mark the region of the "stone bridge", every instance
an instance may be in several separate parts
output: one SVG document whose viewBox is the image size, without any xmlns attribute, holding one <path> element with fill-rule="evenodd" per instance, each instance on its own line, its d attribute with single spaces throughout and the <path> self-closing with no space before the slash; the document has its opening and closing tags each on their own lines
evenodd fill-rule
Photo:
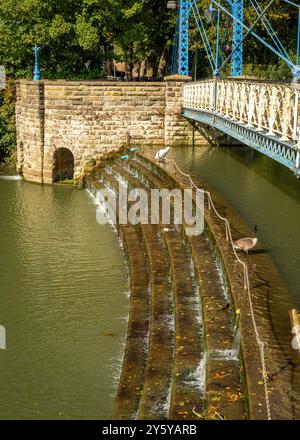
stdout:
<svg viewBox="0 0 300 440">
<path fill-rule="evenodd" d="M 16 112 L 18 168 L 27 180 L 43 183 L 51 183 L 60 177 L 69 178 L 80 175 L 88 161 L 107 149 L 125 144 L 130 137 L 132 145 L 140 146 L 165 145 L 175 146 L 190 143 L 193 135 L 193 127 L 182 115 L 184 80 L 168 80 L 161 82 L 121 82 L 103 81 L 99 82 L 75 81 L 42 81 L 20 80 L 17 84 L 17 101 Z"/>
</svg>

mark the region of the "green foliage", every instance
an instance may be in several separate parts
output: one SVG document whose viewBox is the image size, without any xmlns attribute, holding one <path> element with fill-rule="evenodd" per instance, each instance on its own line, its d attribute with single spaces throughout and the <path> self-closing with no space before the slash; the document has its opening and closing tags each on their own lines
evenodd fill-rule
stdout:
<svg viewBox="0 0 300 440">
<path fill-rule="evenodd" d="M 285 62 L 280 60 L 276 54 L 262 44 L 253 35 L 248 35 L 244 42 L 243 58 L 244 60 L 244 74 L 263 79 L 269 79 L 280 80 L 291 79 L 292 75 L 291 71 L 287 66 Z M 290 6 L 282 1 L 275 1 L 268 10 L 266 16 L 290 57 L 295 62 L 297 35 L 298 13 L 297 9 Z M 191 44 L 192 52 L 198 51 L 198 78 L 211 76 L 211 71 L 204 47 L 203 43 L 200 38 L 198 30 L 192 18 L 191 23 Z M 232 29 L 232 21 L 223 12 L 221 15 L 221 26 L 220 45 L 222 61 L 225 61 L 226 57 L 223 51 L 224 46 L 227 42 L 231 47 Z M 244 0 L 244 22 L 249 28 L 256 21 L 258 17 L 249 0 Z M 273 41 L 260 20 L 252 30 L 267 42 L 274 47 Z M 215 42 L 216 36 L 216 24 L 206 25 L 210 41 Z M 269 0 L 258 0 L 261 10 L 264 10 L 270 2 Z M 230 74 L 230 59 L 228 63 L 221 72 L 224 76 Z M 201 5 L 205 10 L 209 5 L 211 0 L 202 0 Z M 229 6 L 221 2 L 229 10 Z M 215 47 L 213 43 L 213 51 Z"/>
<path fill-rule="evenodd" d="M 145 62 L 151 66 L 156 74 L 160 62 L 164 57 L 169 65 L 176 15 L 174 11 L 167 10 L 167 0 L 7 0 L 0 2 L 0 64 L 6 65 L 7 73 L 14 77 L 32 76 L 33 64 L 33 44 L 41 45 L 40 61 L 43 78 L 90 79 L 101 78 L 103 62 L 114 57 L 113 46 L 118 54 L 120 60 L 129 64 Z M 294 54 L 297 30 L 297 11 L 282 1 L 276 1 L 268 12 L 268 17 L 288 52 Z M 266 58 L 269 64 L 278 65 L 278 58 L 251 36 L 245 40 L 244 60 L 246 65 L 264 66 Z M 200 36 L 191 13 L 191 54 L 197 49 L 199 53 L 199 77 L 210 74 L 209 67 Z M 225 41 L 231 44 L 232 24 L 222 13 L 221 24 L 221 50 Z M 250 26 L 256 19 L 256 14 L 249 1 L 245 0 L 245 23 Z M 254 30 L 271 42 L 262 24 L 258 23 Z M 211 41 L 215 41 L 216 24 L 206 26 Z M 202 0 L 198 5 L 204 9 L 209 6 L 211 0 Z M 269 0 L 260 0 L 259 4 L 263 8 L 268 4 Z M 287 71 L 279 69 L 279 73 L 286 77 Z M 262 66 L 259 71 L 266 71 Z M 258 67 L 252 69 L 255 73 Z M 272 76 L 272 72 L 267 73 Z"/>
<path fill-rule="evenodd" d="M 244 74 L 248 77 L 253 77 L 259 79 L 275 80 L 279 81 L 284 80 L 290 80 L 291 72 L 285 62 L 279 61 L 278 63 L 274 64 L 265 65 L 261 64 L 257 65 L 251 64 L 246 64 L 244 67 Z"/>
<path fill-rule="evenodd" d="M 0 162 L 11 155 L 16 143 L 15 120 L 15 89 L 13 81 L 9 80 L 7 84 L 6 90 L 0 93 Z"/>
<path fill-rule="evenodd" d="M 8 75 L 15 78 L 32 77 L 34 60 L 32 47 L 37 43 L 41 48 L 40 55 L 40 64 L 42 77 L 48 79 L 62 78 L 69 79 L 94 79 L 103 77 L 103 64 L 105 60 L 116 58 L 114 51 L 118 53 L 120 61 L 126 61 L 132 67 L 133 63 L 144 61 L 151 64 L 155 75 L 162 56 L 167 56 L 171 53 L 172 39 L 174 30 L 175 18 L 174 13 L 166 10 L 167 0 L 63 0 L 8 0 L 0 2 L 0 65 L 5 65 Z"/>
<path fill-rule="evenodd" d="M 167 9 L 167 0 L 4 0 L 0 1 L 0 64 L 5 66 L 9 78 L 32 77 L 34 60 L 32 47 L 37 43 L 41 48 L 40 57 L 41 76 L 46 79 L 100 79 L 104 77 L 103 67 L 104 61 L 115 59 L 126 62 L 127 69 L 127 77 L 131 78 L 134 65 L 138 65 L 143 76 L 147 70 L 155 76 L 163 76 L 167 71 L 166 66 L 170 66 L 176 13 Z M 250 35 L 244 42 L 244 73 L 249 76 L 276 80 L 291 79 L 291 73 L 285 64 Z M 281 1 L 276 0 L 268 12 L 267 16 L 291 57 L 295 57 L 298 11 Z M 14 89 L 13 82 L 9 82 L 6 92 L 0 94 L 0 159 L 11 151 L 15 143 L 14 114 Z M 195 65 L 194 55 L 197 50 L 197 78 L 211 77 L 211 71 L 198 30 L 191 15 L 190 25 L 191 29 L 191 58 Z M 225 43 L 231 44 L 232 24 L 223 13 L 221 19 L 221 53 L 224 62 L 225 57 L 223 50 Z M 245 22 L 249 27 L 255 21 L 257 16 L 249 1 L 245 0 Z M 216 34 L 216 24 L 205 25 L 210 39 L 214 46 Z M 272 42 L 262 24 L 258 23 L 254 30 L 272 44 Z M 210 0 L 199 0 L 198 4 L 203 10 L 209 6 Z M 230 62 L 224 67 L 223 75 L 230 74 Z M 270 0 L 258 0 L 263 9 Z"/>
<path fill-rule="evenodd" d="M 76 28 L 76 32 L 78 40 L 78 42 L 81 48 L 87 51 L 92 51 L 96 49 L 99 44 L 100 40 L 97 30 L 90 22 L 85 20 L 83 16 L 79 16 L 77 17 Z"/>
</svg>

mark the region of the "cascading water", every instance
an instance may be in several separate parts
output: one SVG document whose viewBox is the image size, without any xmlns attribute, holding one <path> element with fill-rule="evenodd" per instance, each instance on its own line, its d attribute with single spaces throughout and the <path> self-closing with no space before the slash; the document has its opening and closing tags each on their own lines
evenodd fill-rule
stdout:
<svg viewBox="0 0 300 440">
<path fill-rule="evenodd" d="M 217 350 L 212 350 L 209 354 L 212 359 L 217 360 L 222 360 L 239 361 L 240 347 L 240 333 L 238 328 L 237 327 L 234 337 L 231 349 Z"/>
<path fill-rule="evenodd" d="M 0 173 L 0 180 L 7 180 L 18 181 L 22 180 L 22 176 L 18 175 L 1 175 Z"/>
</svg>

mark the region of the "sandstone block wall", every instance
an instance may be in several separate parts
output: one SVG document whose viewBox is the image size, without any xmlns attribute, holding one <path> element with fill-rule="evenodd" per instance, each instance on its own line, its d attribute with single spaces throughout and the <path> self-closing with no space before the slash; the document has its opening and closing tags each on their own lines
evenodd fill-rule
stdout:
<svg viewBox="0 0 300 440">
<path fill-rule="evenodd" d="M 17 155 L 18 169 L 22 168 L 24 176 L 28 176 L 31 181 L 41 182 L 43 178 L 44 142 L 44 89 L 43 84 L 25 83 L 20 81 L 17 85 L 16 125 L 17 137 Z"/>
<path fill-rule="evenodd" d="M 18 166 L 28 180 L 48 183 L 52 182 L 53 162 L 53 155 L 56 149 L 63 147 L 71 150 L 75 159 L 75 177 L 83 171 L 85 163 L 92 158 L 96 158 L 99 153 L 109 147 L 125 144 L 130 136 L 132 145 L 153 146 L 151 145 L 166 146 L 185 145 L 192 141 L 193 127 L 188 121 L 181 117 L 183 96 L 183 81 L 145 82 L 132 82 L 44 81 L 36 82 L 29 80 L 20 80 L 17 84 L 17 105 L 16 109 L 17 127 Z"/>
</svg>

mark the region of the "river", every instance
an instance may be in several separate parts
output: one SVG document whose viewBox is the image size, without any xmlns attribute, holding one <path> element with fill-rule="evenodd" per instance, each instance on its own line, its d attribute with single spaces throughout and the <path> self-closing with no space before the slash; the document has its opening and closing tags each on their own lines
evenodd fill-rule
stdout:
<svg viewBox="0 0 300 440">
<path fill-rule="evenodd" d="M 103 419 L 111 417 L 120 369 L 127 324 L 128 302 L 128 285 L 123 254 L 116 235 L 111 227 L 96 224 L 94 201 L 86 192 L 63 186 L 42 186 L 24 182 L 0 180 L 0 324 L 6 327 L 8 349 L 0 351 L 0 419 L 41 419 Z M 300 309 L 300 249 L 299 245 L 300 213 L 300 181 L 286 168 L 248 147 L 193 148 L 177 148 L 174 153 L 179 164 L 194 175 L 198 175 L 222 194 L 250 225 L 258 224 L 258 238 L 269 253 L 286 283 L 295 302 Z"/>
<path fill-rule="evenodd" d="M 19 181 L 0 179 L 0 324 L 6 328 L 7 350 L 0 350 L 0 419 L 106 419 L 111 418 L 120 369 L 127 325 L 128 303 L 128 284 L 123 254 L 116 235 L 110 226 L 99 225 L 96 221 L 94 202 L 87 192 L 63 186 L 42 186 Z"/>
</svg>

